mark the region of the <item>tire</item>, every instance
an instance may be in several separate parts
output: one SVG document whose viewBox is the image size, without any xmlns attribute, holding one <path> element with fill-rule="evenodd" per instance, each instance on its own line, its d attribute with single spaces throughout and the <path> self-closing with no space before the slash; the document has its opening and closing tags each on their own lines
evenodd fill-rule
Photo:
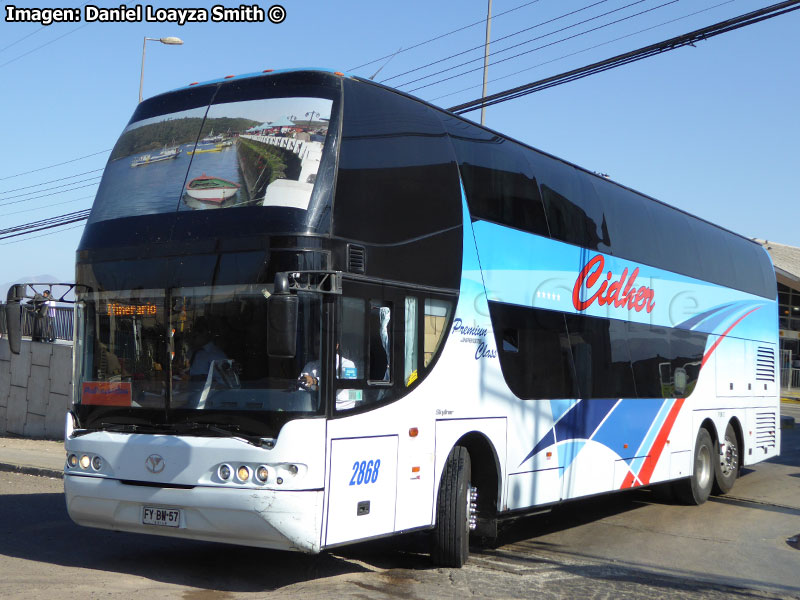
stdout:
<svg viewBox="0 0 800 600">
<path fill-rule="evenodd" d="M 730 422 L 726 428 L 725 432 L 723 453 L 717 452 L 717 458 L 714 462 L 715 470 L 715 478 L 713 489 L 713 494 L 725 494 L 731 490 L 738 476 L 740 465 L 740 450 L 737 436 L 734 428 Z"/>
<path fill-rule="evenodd" d="M 431 555 L 433 563 L 439 566 L 459 568 L 466 562 L 469 552 L 469 494 L 471 475 L 471 459 L 466 447 L 456 446 L 449 455 L 441 480 L 437 502 L 436 526 L 433 537 L 433 546 Z"/>
<path fill-rule="evenodd" d="M 676 482 L 674 490 L 679 500 L 685 504 L 696 505 L 702 504 L 709 498 L 714 482 L 714 465 L 717 461 L 715 450 L 716 446 L 713 442 L 710 435 L 706 429 L 701 428 L 698 433 L 695 446 L 693 472 L 690 478 Z"/>
</svg>

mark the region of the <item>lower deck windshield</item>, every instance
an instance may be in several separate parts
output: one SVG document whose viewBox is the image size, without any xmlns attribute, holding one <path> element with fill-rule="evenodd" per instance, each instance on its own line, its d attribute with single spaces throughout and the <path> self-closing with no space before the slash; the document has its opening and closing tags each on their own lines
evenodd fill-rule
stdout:
<svg viewBox="0 0 800 600">
<path fill-rule="evenodd" d="M 97 412 L 104 421 L 115 422 L 113 415 L 126 414 L 125 423 L 138 414 L 163 415 L 171 422 L 177 411 L 185 418 L 203 411 L 242 414 L 288 412 L 297 416 L 323 413 L 318 390 L 305 389 L 298 384 L 298 376 L 308 364 L 320 360 L 321 303 L 318 296 L 299 293 L 297 352 L 294 358 L 270 358 L 267 353 L 267 300 L 272 286 L 242 285 L 90 293 L 81 298 L 78 305 L 76 384 L 76 401 L 93 422 L 92 413 Z"/>
</svg>

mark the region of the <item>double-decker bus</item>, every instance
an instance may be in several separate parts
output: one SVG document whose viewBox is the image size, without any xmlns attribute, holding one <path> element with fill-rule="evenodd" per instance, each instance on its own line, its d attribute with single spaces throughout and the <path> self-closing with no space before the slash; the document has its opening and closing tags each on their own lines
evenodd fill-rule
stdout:
<svg viewBox="0 0 800 600">
<path fill-rule="evenodd" d="M 141 102 L 110 155 L 77 255 L 74 405 L 67 418 L 65 488 L 69 514 L 79 525 L 314 553 L 343 544 L 406 532 L 429 530 L 435 563 L 460 567 L 468 556 L 469 535 L 492 536 L 501 520 L 575 498 L 668 482 L 683 501 L 696 504 L 731 488 L 741 468 L 774 456 L 779 452 L 776 283 L 770 260 L 759 244 L 395 90 L 338 72 L 300 70 L 251 74 L 188 86 Z"/>
</svg>

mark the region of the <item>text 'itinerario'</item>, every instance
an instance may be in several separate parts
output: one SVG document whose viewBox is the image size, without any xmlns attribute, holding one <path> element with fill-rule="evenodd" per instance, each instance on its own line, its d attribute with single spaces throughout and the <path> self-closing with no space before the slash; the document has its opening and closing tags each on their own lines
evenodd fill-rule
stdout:
<svg viewBox="0 0 800 600">
<path fill-rule="evenodd" d="M 22 8 L 11 5 L 5 5 L 5 22 L 36 23 L 47 26 L 55 23 L 70 22 L 108 22 L 112 23 L 133 22 L 173 23 L 180 26 L 190 23 L 221 22 L 264 22 L 268 20 L 273 23 L 282 23 L 286 17 L 286 12 L 283 6 L 277 4 L 271 6 L 266 10 L 257 4 L 247 5 L 242 3 L 237 7 L 228 7 L 221 5 L 214 5 L 210 10 L 205 8 L 161 8 L 150 5 L 139 5 L 131 6 L 121 5 L 117 8 L 106 8 L 89 4 L 76 8 Z"/>
</svg>

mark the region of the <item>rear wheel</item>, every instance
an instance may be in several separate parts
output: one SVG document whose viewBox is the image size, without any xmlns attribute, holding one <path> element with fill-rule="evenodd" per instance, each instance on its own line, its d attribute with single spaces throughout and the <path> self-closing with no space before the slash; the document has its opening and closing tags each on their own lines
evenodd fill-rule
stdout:
<svg viewBox="0 0 800 600">
<path fill-rule="evenodd" d="M 710 435 L 706 429 L 700 428 L 695 444 L 693 473 L 690 478 L 676 482 L 674 490 L 677 496 L 683 503 L 699 505 L 707 500 L 711 492 L 714 481 L 714 461 L 716 461 L 713 442 Z"/>
<path fill-rule="evenodd" d="M 470 493 L 471 465 L 470 455 L 465 447 L 456 446 L 449 456 L 441 479 L 437 503 L 437 517 L 433 540 L 432 559 L 435 565 L 460 568 L 465 562 L 469 553 L 470 507 L 471 497 Z"/>
<path fill-rule="evenodd" d="M 740 465 L 740 451 L 738 441 L 734 427 L 729 423 L 726 428 L 724 440 L 719 449 L 717 460 L 714 461 L 715 469 L 715 478 L 713 490 L 714 494 L 725 494 L 731 490 L 738 476 Z"/>
</svg>

